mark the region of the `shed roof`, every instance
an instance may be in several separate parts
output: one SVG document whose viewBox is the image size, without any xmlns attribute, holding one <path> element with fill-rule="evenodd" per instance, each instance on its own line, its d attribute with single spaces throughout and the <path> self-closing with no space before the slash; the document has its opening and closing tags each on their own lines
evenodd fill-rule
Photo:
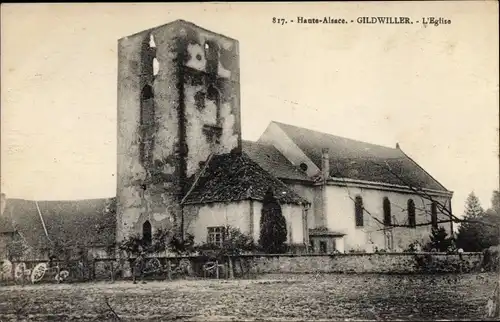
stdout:
<svg viewBox="0 0 500 322">
<path fill-rule="evenodd" d="M 313 181 L 301 170 L 296 167 L 280 152 L 272 145 L 249 141 L 242 141 L 242 149 L 248 156 L 267 172 L 280 179 L 298 180 L 307 181 Z"/>
<path fill-rule="evenodd" d="M 293 204 L 309 204 L 309 201 L 301 197 L 281 181 L 266 171 L 245 153 L 230 153 L 226 154 L 213 156 L 200 174 L 199 178 L 195 181 L 193 186 L 184 199 L 183 204 L 194 204 L 220 202 L 229 202 L 247 200 L 257 200 L 262 201 L 267 190 L 271 187 L 276 198 L 280 203 Z"/>
<path fill-rule="evenodd" d="M 50 240 L 63 242 L 69 245 L 106 245 L 115 241 L 116 218 L 114 212 L 106 212 L 105 210 L 111 203 L 113 198 L 106 199 L 93 199 L 62 201 L 38 201 L 38 205 L 49 236 Z M 17 231 L 21 232 L 29 244 L 34 247 L 42 247 L 47 246 L 49 241 L 46 236 L 44 228 L 34 200 L 16 199 L 7 199 L 5 210 L 3 216 L 4 220 L 8 220 Z"/>
</svg>

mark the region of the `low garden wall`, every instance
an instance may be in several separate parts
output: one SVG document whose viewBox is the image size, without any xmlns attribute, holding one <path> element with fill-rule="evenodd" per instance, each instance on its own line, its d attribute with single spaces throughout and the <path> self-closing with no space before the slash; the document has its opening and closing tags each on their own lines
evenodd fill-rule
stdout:
<svg viewBox="0 0 500 322">
<path fill-rule="evenodd" d="M 148 260 L 156 263 L 148 274 L 149 278 L 160 279 L 195 277 L 248 277 L 261 274 L 278 273 L 289 274 L 326 273 L 352 273 L 413 274 L 460 273 L 477 272 L 485 269 L 490 271 L 492 259 L 482 253 L 447 254 L 442 253 L 367 253 L 366 254 L 298 255 L 287 254 L 273 255 L 256 254 L 225 257 L 218 260 L 219 270 L 207 270 L 206 263 L 214 260 L 207 257 L 197 256 L 175 257 L 164 257 Z M 131 277 L 130 265 L 129 261 L 102 258 L 86 263 L 59 263 L 59 267 L 69 272 L 68 280 L 84 281 L 97 280 L 111 280 Z M 9 269 L 5 270 L 5 264 L 0 280 L 15 280 L 17 266 L 23 265 L 28 272 L 34 270 L 39 261 L 12 262 Z M 50 268 L 40 282 L 54 282 L 58 271 Z"/>
<path fill-rule="evenodd" d="M 236 262 L 241 261 L 245 262 L 245 266 L 251 266 L 254 273 L 288 273 L 388 273 L 399 274 L 422 273 L 460 273 L 480 271 L 482 266 L 482 253 L 465 253 L 461 254 L 431 253 L 374 253 L 369 254 L 351 254 L 317 255 L 247 255 L 235 258 Z M 236 270 L 240 265 L 235 265 Z"/>
</svg>

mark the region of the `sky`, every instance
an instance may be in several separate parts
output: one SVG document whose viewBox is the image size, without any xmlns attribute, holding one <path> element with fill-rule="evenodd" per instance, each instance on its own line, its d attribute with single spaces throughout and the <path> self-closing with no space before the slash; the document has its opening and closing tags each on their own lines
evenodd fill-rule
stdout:
<svg viewBox="0 0 500 322">
<path fill-rule="evenodd" d="M 499 183 L 498 3 L 494 1 L 470 2 L 407 2 L 391 2 L 216 4 L 2 4 L 1 12 L 1 189 L 8 197 L 44 200 L 114 197 L 116 189 L 117 40 L 122 37 L 178 19 L 187 20 L 205 28 L 239 40 L 240 48 L 242 137 L 248 140 L 257 140 L 271 120 L 278 121 L 367 142 L 393 147 L 398 142 L 403 150 L 450 190 L 454 191 L 453 210 L 458 215 L 462 215 L 466 196 L 473 190 L 485 208 L 489 207 L 492 193 Z M 354 19 L 360 16 L 408 16 L 415 20 L 425 17 L 442 17 L 451 20 L 451 24 L 438 26 L 406 25 L 326 25 L 272 24 L 272 18 L 321 17 L 326 16 Z"/>
</svg>

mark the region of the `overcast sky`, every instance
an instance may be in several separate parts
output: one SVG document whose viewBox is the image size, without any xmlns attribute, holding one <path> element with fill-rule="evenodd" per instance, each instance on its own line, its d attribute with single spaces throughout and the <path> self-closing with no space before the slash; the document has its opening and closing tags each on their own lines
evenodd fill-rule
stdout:
<svg viewBox="0 0 500 322">
<path fill-rule="evenodd" d="M 494 2 L 416 2 L 292 4 L 160 4 L 148 5 L 76 4 L 52 5 L 30 4 L 2 5 L 1 26 L 1 108 L 1 189 L 11 198 L 34 198 L 39 200 L 114 197 L 116 188 L 116 119 L 117 39 L 177 19 L 183 19 L 240 41 L 243 139 L 256 140 L 271 120 L 279 121 L 364 141 L 393 147 L 399 141 L 401 148 L 449 189 L 455 192 L 453 206 L 458 215 L 462 215 L 465 198 L 474 189 L 484 207 L 489 207 L 492 191 L 498 188 L 498 68 L 498 4 Z M 295 19 L 298 15 L 320 17 L 326 15 L 354 20 L 359 16 L 408 16 L 419 21 L 424 15 L 452 19 L 452 24 L 426 28 L 419 24 L 407 25 L 272 25 L 272 17 Z"/>
</svg>

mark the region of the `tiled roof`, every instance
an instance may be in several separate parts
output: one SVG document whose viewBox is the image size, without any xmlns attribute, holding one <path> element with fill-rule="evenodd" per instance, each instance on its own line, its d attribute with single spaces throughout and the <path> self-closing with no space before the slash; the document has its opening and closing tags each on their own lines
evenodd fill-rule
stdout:
<svg viewBox="0 0 500 322">
<path fill-rule="evenodd" d="M 279 179 L 299 180 L 308 181 L 312 181 L 306 174 L 296 167 L 283 156 L 275 147 L 271 145 L 248 141 L 242 141 L 242 147 L 244 152 L 254 161 L 260 165 L 263 169 Z"/>
<path fill-rule="evenodd" d="M 272 189 L 277 199 L 280 203 L 294 204 L 309 204 L 309 202 L 301 197 L 279 180 L 263 169 L 247 155 L 244 153 L 227 153 L 229 154 L 216 155 L 211 158 L 205 168 L 201 173 L 199 178 L 184 199 L 184 204 L 194 204 L 220 202 L 227 202 L 247 200 L 263 200 L 265 194 L 268 188 Z"/>
<path fill-rule="evenodd" d="M 329 149 L 330 167 L 330 176 L 334 177 L 383 183 L 446 191 L 448 190 L 443 186 L 400 149 L 387 147 L 354 140 L 282 123 L 275 122 L 285 133 L 317 166 L 321 168 L 322 152 L 323 147 Z"/>
<path fill-rule="evenodd" d="M 6 233 L 10 233 L 15 232 L 15 230 L 10 219 L 11 218 L 9 218 L 2 216 L 0 218 L 0 234 Z"/>
<path fill-rule="evenodd" d="M 73 245 L 105 245 L 115 241 L 116 218 L 114 213 L 109 213 L 105 214 L 104 210 L 112 199 L 88 199 L 86 200 L 58 201 L 38 201 L 38 205 L 47 229 L 48 235 L 52 241 L 59 241 Z M 16 230 L 20 232 L 31 246 L 36 248 L 48 246 L 48 241 L 39 214 L 37 210 L 35 201 L 31 200 L 17 199 L 7 199 L 3 218 L 9 219 Z"/>
</svg>

